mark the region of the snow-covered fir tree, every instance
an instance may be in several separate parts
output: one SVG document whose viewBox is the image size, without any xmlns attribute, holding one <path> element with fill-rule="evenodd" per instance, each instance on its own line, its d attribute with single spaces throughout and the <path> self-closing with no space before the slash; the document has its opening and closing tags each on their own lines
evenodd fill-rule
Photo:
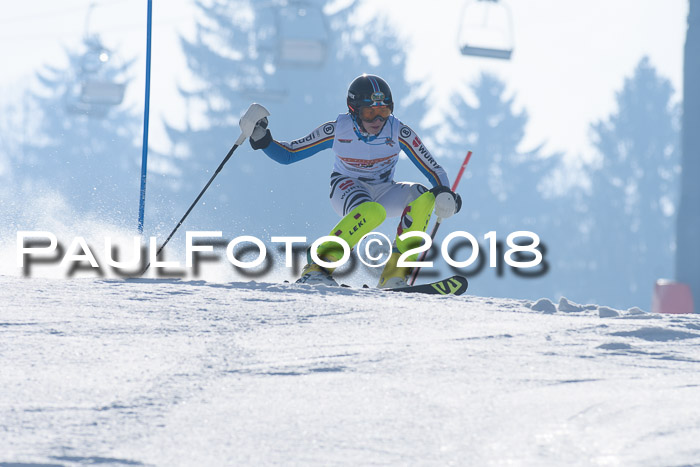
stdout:
<svg viewBox="0 0 700 467">
<path fill-rule="evenodd" d="M 647 301 L 655 279 L 672 277 L 675 217 L 678 199 L 678 182 L 680 170 L 680 150 L 679 146 L 680 106 L 673 101 L 674 90 L 668 78 L 660 76 L 647 57 L 643 57 L 616 96 L 617 108 L 609 117 L 592 125 L 594 143 L 601 157 L 592 174 L 592 188 L 590 202 L 590 216 L 593 222 L 590 248 L 595 251 L 597 267 L 594 273 L 602 283 L 616 282 L 617 296 L 621 303 L 643 303 Z M 615 296 L 602 297 L 615 305 Z"/>
<path fill-rule="evenodd" d="M 21 173 L 27 175 L 25 182 L 32 185 L 37 193 L 47 188 L 58 191 L 77 212 L 90 212 L 107 220 L 119 222 L 127 219 L 126 210 L 133 211 L 138 199 L 140 156 L 139 138 L 142 119 L 139 113 L 118 103 L 129 80 L 129 70 L 133 61 L 119 61 L 118 56 L 103 46 L 98 36 L 85 37 L 80 50 L 66 50 L 69 65 L 64 68 L 48 65 L 37 73 L 40 88 L 30 90 L 28 98 L 33 109 L 31 131 L 24 145 Z"/>
</svg>

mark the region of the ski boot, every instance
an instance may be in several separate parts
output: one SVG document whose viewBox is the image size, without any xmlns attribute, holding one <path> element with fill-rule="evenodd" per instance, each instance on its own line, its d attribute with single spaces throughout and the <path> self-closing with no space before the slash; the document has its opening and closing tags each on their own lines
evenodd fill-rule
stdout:
<svg viewBox="0 0 700 467">
<path fill-rule="evenodd" d="M 408 285 L 407 281 L 413 269 L 409 267 L 399 267 L 396 265 L 401 254 L 398 250 L 394 249 L 389 259 L 382 272 L 376 288 L 394 288 L 407 287 Z"/>
<path fill-rule="evenodd" d="M 299 283 L 313 285 L 340 286 L 332 277 L 329 271 L 312 262 L 310 262 L 303 268 L 301 276 L 295 283 Z"/>
</svg>

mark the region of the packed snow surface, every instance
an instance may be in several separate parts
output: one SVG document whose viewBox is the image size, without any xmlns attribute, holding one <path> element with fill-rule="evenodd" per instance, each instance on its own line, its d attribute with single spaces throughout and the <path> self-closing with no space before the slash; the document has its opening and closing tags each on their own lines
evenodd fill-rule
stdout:
<svg viewBox="0 0 700 467">
<path fill-rule="evenodd" d="M 222 283 L 188 280 L 46 279 L 0 276 L 0 465 L 342 465 L 607 465 L 679 466 L 700 463 L 700 320 L 696 315 L 674 316 L 579 305 L 563 300 L 559 304 L 478 297 L 436 297 L 366 290 L 248 282 Z"/>
</svg>

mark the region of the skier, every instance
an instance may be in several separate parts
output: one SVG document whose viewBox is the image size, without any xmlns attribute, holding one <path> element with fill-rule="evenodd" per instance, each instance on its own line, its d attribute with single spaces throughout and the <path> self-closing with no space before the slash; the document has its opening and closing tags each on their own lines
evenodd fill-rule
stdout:
<svg viewBox="0 0 700 467">
<path fill-rule="evenodd" d="M 347 92 L 347 113 L 338 115 L 336 120 L 322 124 L 307 136 L 289 143 L 274 140 L 269 129 L 267 117 L 258 121 L 250 139 L 252 149 L 262 149 L 267 156 L 281 164 L 291 164 L 307 158 L 325 149 L 332 149 L 336 156 L 330 179 L 330 196 L 332 208 L 343 218 L 329 233 L 342 238 L 352 249 L 366 233 L 371 232 L 388 217 L 400 217 L 396 238 L 392 246 L 392 253 L 381 274 L 378 288 L 405 287 L 412 268 L 397 266 L 401 254 L 420 245 L 423 240 L 416 236 L 402 242 L 398 237 L 405 232 L 426 231 L 433 209 L 440 218 L 448 218 L 461 209 L 461 197 L 450 190 L 447 174 L 431 155 L 415 132 L 393 116 L 394 103 L 389 85 L 381 78 L 375 75 L 363 74 L 352 81 Z M 400 150 L 404 152 L 417 168 L 427 177 L 433 188 L 429 190 L 420 183 L 394 182 L 393 177 Z M 338 285 L 332 277 L 333 271 L 314 263 L 307 252 L 308 263 L 296 283 Z M 320 245 L 317 252 L 319 258 L 328 263 L 342 259 L 342 248 L 335 242 L 327 242 Z M 412 255 L 408 261 L 415 261 L 417 255 Z"/>
</svg>

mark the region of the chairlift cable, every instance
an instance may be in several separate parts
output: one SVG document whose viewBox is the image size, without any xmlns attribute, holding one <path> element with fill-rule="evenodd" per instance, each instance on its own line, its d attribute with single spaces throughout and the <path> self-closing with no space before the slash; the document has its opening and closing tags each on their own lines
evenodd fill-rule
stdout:
<svg viewBox="0 0 700 467">
<path fill-rule="evenodd" d="M 84 30 L 84 40 L 86 40 L 90 37 L 89 32 L 89 28 L 90 18 L 94 9 L 96 1 L 92 0 L 90 4 L 87 11 L 85 19 Z"/>
</svg>

